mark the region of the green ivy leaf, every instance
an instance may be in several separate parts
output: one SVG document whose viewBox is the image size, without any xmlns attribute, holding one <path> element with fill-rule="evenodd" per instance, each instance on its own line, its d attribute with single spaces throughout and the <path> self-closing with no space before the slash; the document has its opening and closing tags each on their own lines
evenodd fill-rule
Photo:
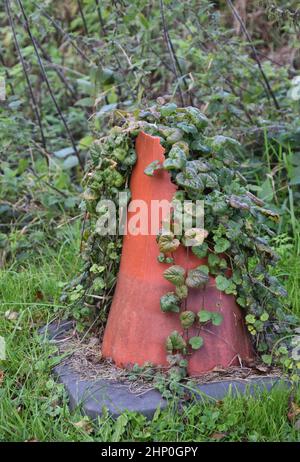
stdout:
<svg viewBox="0 0 300 462">
<path fill-rule="evenodd" d="M 135 165 L 137 158 L 137 157 L 136 153 L 134 149 L 131 149 L 127 154 L 122 163 L 127 166 L 131 166 Z"/>
<path fill-rule="evenodd" d="M 210 253 L 208 257 L 208 263 L 210 271 L 212 274 L 216 274 L 221 269 L 226 269 L 227 267 L 227 263 L 225 259 L 221 258 L 217 255 L 213 253 Z"/>
<path fill-rule="evenodd" d="M 217 289 L 221 291 L 225 291 L 228 288 L 229 284 L 229 280 L 225 277 L 221 275 L 218 275 L 216 278 L 216 285 Z"/>
<path fill-rule="evenodd" d="M 245 196 L 237 197 L 239 196 L 232 195 L 229 199 L 229 203 L 232 208 L 243 210 L 249 210 L 250 208 L 249 199 Z"/>
<path fill-rule="evenodd" d="M 216 174 L 212 172 L 208 173 L 205 173 L 199 174 L 202 181 L 206 189 L 207 188 L 214 188 L 212 189 L 218 188 L 219 184 L 218 183 L 218 178 Z"/>
<path fill-rule="evenodd" d="M 204 185 L 198 173 L 196 166 L 193 162 L 188 162 L 187 161 L 186 166 L 184 171 L 177 174 L 176 177 L 176 181 L 178 185 L 186 189 L 200 193 L 204 190 Z"/>
<path fill-rule="evenodd" d="M 160 306 L 162 311 L 165 312 L 174 312 L 178 313 L 180 310 L 181 301 L 179 297 L 173 292 L 169 292 L 161 297 L 160 302 Z"/>
<path fill-rule="evenodd" d="M 222 324 L 223 320 L 223 318 L 222 314 L 221 314 L 217 312 L 213 312 L 211 316 L 212 323 L 214 326 L 218 326 Z"/>
<path fill-rule="evenodd" d="M 184 132 L 188 134 L 197 134 L 197 129 L 194 125 L 185 123 L 186 122 L 181 122 L 177 124 L 177 127 L 181 129 Z"/>
<path fill-rule="evenodd" d="M 184 151 L 179 145 L 180 143 L 176 144 L 174 144 L 169 153 L 168 157 L 163 163 L 163 165 L 164 169 L 168 170 L 172 170 L 176 169 L 179 170 L 183 168 L 185 166 L 186 162 L 186 155 Z"/>
<path fill-rule="evenodd" d="M 204 240 L 208 235 L 208 234 L 207 230 L 200 228 L 191 228 L 185 231 L 183 243 L 185 247 L 192 247 L 197 246 L 202 244 Z"/>
<path fill-rule="evenodd" d="M 248 314 L 245 319 L 248 324 L 255 324 L 256 320 L 255 316 L 251 314 Z"/>
<path fill-rule="evenodd" d="M 165 253 L 169 253 L 173 252 L 178 248 L 180 244 L 179 240 L 174 237 L 173 233 L 168 233 L 170 234 L 164 234 L 159 237 L 158 242 L 160 252 Z"/>
<path fill-rule="evenodd" d="M 198 312 L 198 318 L 200 323 L 205 323 L 211 320 L 212 318 L 212 312 L 211 312 L 207 310 L 203 309 Z"/>
<path fill-rule="evenodd" d="M 204 144 L 201 138 L 199 138 L 195 140 L 191 143 L 191 149 L 205 153 L 210 153 L 211 151 L 211 150 L 208 146 Z"/>
<path fill-rule="evenodd" d="M 224 252 L 231 246 L 230 241 L 224 238 L 219 238 L 215 240 L 216 242 L 214 249 L 216 253 L 222 253 Z"/>
<path fill-rule="evenodd" d="M 238 298 L 237 296 L 237 302 L 241 307 L 245 308 L 247 304 L 245 297 L 243 297 L 239 296 Z"/>
<path fill-rule="evenodd" d="M 201 259 L 207 256 L 208 250 L 208 245 L 205 241 L 203 244 L 197 246 L 193 246 L 192 249 L 193 254 L 200 259 Z"/>
<path fill-rule="evenodd" d="M 192 349 L 197 350 L 201 348 L 203 346 L 204 342 L 203 338 L 200 336 L 194 336 L 189 339 L 189 343 L 192 348 Z"/>
<path fill-rule="evenodd" d="M 170 130 L 170 134 L 167 136 L 166 140 L 169 144 L 173 144 L 178 142 L 178 141 L 182 140 L 183 136 L 184 136 L 184 132 L 178 128 L 175 128 Z"/>
<path fill-rule="evenodd" d="M 195 320 L 195 313 L 194 313 L 191 311 L 185 311 L 180 314 L 180 320 L 183 328 L 187 329 L 191 327 L 193 324 Z"/>
<path fill-rule="evenodd" d="M 186 347 L 186 343 L 182 336 L 176 331 L 173 331 L 168 337 L 166 341 L 166 348 L 168 353 L 172 353 L 174 351 L 182 351 L 184 352 Z"/>
<path fill-rule="evenodd" d="M 189 106 L 184 108 L 184 110 L 191 122 L 196 126 L 198 130 L 200 130 L 204 128 L 208 125 L 208 119 L 198 108 Z"/>
<path fill-rule="evenodd" d="M 104 272 L 106 268 L 107 267 L 96 264 L 93 264 L 90 269 L 90 272 L 93 273 L 97 274 L 97 273 L 99 274 L 103 272 L 103 270 Z"/>
<path fill-rule="evenodd" d="M 165 105 L 164 105 L 160 107 L 160 112 L 162 116 L 163 117 L 167 117 L 175 113 L 176 113 L 177 105 L 174 103 L 170 103 Z"/>
<path fill-rule="evenodd" d="M 186 280 L 186 285 L 191 288 L 202 288 L 206 285 L 209 280 L 208 270 L 208 266 L 202 265 L 194 269 L 189 270 L 188 273 Z"/>
<path fill-rule="evenodd" d="M 240 146 L 240 143 L 236 140 L 230 137 L 229 137 L 222 135 L 218 135 L 213 138 L 213 148 L 218 151 L 219 150 L 222 148 L 226 147 L 224 146 L 231 148 Z"/>
<path fill-rule="evenodd" d="M 164 275 L 165 279 L 166 279 L 176 286 L 183 286 L 185 281 L 185 269 L 182 267 L 178 265 L 173 265 L 164 271 Z"/>
<path fill-rule="evenodd" d="M 175 290 L 176 294 L 181 300 L 187 298 L 188 294 L 188 289 L 186 285 L 180 285 L 182 286 L 177 286 Z"/>
<path fill-rule="evenodd" d="M 271 365 L 272 363 L 272 357 L 271 355 L 263 354 L 265 355 L 261 355 L 263 356 L 261 357 L 264 363 L 268 365 Z"/>
<path fill-rule="evenodd" d="M 267 312 L 263 312 L 261 316 L 260 315 L 260 320 L 263 322 L 267 321 L 269 318 L 269 314 Z"/>
<path fill-rule="evenodd" d="M 148 176 L 154 176 L 154 172 L 162 168 L 162 167 L 161 163 L 157 160 L 156 160 L 152 162 L 145 168 L 144 173 Z"/>
</svg>

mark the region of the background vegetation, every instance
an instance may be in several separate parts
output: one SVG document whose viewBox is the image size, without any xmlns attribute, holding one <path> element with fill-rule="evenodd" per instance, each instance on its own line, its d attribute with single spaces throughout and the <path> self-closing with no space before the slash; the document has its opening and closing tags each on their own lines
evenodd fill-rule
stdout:
<svg viewBox="0 0 300 462">
<path fill-rule="evenodd" d="M 189 0 L 178 2 L 171 0 L 100 1 L 96 0 L 42 0 L 5 0 L 0 13 L 0 83 L 5 81 L 6 98 L 0 101 L 0 218 L 0 298 L 0 335 L 7 339 L 8 360 L 0 364 L 0 440 L 178 440 L 296 440 L 300 438 L 295 427 L 297 395 L 291 400 L 286 391 L 275 392 L 256 401 L 242 398 L 204 406 L 194 405 L 173 417 L 172 408 L 164 414 L 157 413 L 152 422 L 146 424 L 140 415 L 125 415 L 115 424 L 105 415 L 100 425 L 83 420 L 78 413 L 69 414 L 65 393 L 50 377 L 52 347 L 41 345 L 37 337 L 37 328 L 48 320 L 68 315 L 68 308 L 59 301 L 61 287 L 75 276 L 80 268 L 80 238 L 83 214 L 80 208 L 81 181 L 93 139 L 105 133 L 114 109 L 133 110 L 150 105 L 158 96 L 169 94 L 178 105 L 196 105 L 210 118 L 210 134 L 224 134 L 238 139 L 243 147 L 238 156 L 241 172 L 251 185 L 251 190 L 281 216 L 277 234 L 272 243 L 283 259 L 274 271 L 289 292 L 290 312 L 300 315 L 299 225 L 300 141 L 299 114 L 300 89 L 299 16 L 297 1 L 228 1 Z M 224 435 L 214 439 L 214 432 Z"/>
</svg>

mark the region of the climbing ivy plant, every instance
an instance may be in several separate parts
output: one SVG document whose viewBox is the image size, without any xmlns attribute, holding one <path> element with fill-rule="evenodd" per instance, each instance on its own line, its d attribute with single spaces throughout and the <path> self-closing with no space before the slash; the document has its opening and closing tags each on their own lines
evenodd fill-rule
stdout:
<svg viewBox="0 0 300 462">
<path fill-rule="evenodd" d="M 272 273 L 272 268 L 279 259 L 269 243 L 275 234 L 276 224 L 279 218 L 275 212 L 264 207 L 264 203 L 250 192 L 245 179 L 240 172 L 235 154 L 240 144 L 234 139 L 221 135 L 212 137 L 208 136 L 209 120 L 195 107 L 180 108 L 160 97 L 156 106 L 130 114 L 116 110 L 113 116 L 113 127 L 106 137 L 96 140 L 92 148 L 90 167 L 84 178 L 85 189 L 82 205 L 86 216 L 82 237 L 82 244 L 85 261 L 84 273 L 72 284 L 71 298 L 76 301 L 84 299 L 84 311 L 96 306 L 100 311 L 101 322 L 105 324 L 117 276 L 123 239 L 118 235 L 105 237 L 100 235 L 97 222 L 106 211 L 99 206 L 99 199 L 108 198 L 118 204 L 119 192 L 126 192 L 130 201 L 129 178 L 136 160 L 135 139 L 140 131 L 159 137 L 161 144 L 165 149 L 165 162 L 154 161 L 145 170 L 145 175 L 154 176 L 160 168 L 168 171 L 172 181 L 178 187 L 174 199 L 180 202 L 187 200 L 204 200 L 205 220 L 205 230 L 193 226 L 182 235 L 177 235 L 175 230 L 161 231 L 157 237 L 158 249 L 158 260 L 163 264 L 173 264 L 164 270 L 164 277 L 174 285 L 174 290 L 163 295 L 160 302 L 161 310 L 179 316 L 183 332 L 174 331 L 166 340 L 166 351 L 170 363 L 180 376 L 184 375 L 187 364 L 185 356 L 202 347 L 201 327 L 209 323 L 218 327 L 223 321 L 220 313 L 208 310 L 204 307 L 197 313 L 187 310 L 185 301 L 190 288 L 204 289 L 212 275 L 215 279 L 216 287 L 221 291 L 235 296 L 238 304 L 245 312 L 247 325 L 257 350 L 268 365 L 275 358 L 283 363 L 285 367 L 292 368 L 292 360 L 287 339 L 292 339 L 295 320 L 282 305 L 286 292 Z M 188 249 L 199 259 L 199 266 L 186 272 L 184 268 L 174 263 L 174 251 L 181 245 L 187 246 L 191 238 L 195 244 Z M 190 337 L 186 334 L 192 326 L 198 326 L 199 335 Z M 285 339 L 283 352 L 280 337 Z M 279 346 L 283 354 L 277 354 Z"/>
</svg>

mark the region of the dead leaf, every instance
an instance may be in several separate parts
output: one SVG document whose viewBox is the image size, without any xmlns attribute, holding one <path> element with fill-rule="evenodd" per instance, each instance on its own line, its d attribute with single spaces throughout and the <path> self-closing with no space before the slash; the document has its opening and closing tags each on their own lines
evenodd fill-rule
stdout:
<svg viewBox="0 0 300 462">
<path fill-rule="evenodd" d="M 86 417 L 85 417 L 79 421 L 75 423 L 74 422 L 74 426 L 80 429 L 89 434 L 93 431 L 93 429 L 91 421 Z"/>
<path fill-rule="evenodd" d="M 93 347 L 99 344 L 100 342 L 100 338 L 96 337 L 91 337 L 89 340 L 88 345 L 89 347 Z"/>
<path fill-rule="evenodd" d="M 252 359 L 254 358 L 249 357 L 247 357 L 243 359 L 243 365 L 246 367 L 251 368 L 255 368 L 256 366 L 255 360 Z"/>
<path fill-rule="evenodd" d="M 219 407 L 223 406 L 223 401 L 221 400 L 217 400 L 215 403 L 216 406 Z"/>
<path fill-rule="evenodd" d="M 4 315 L 7 320 L 12 321 L 17 320 L 18 316 L 19 318 L 19 313 L 15 311 L 6 310 L 5 315 Z"/>
<path fill-rule="evenodd" d="M 86 359 L 93 364 L 99 364 L 102 360 L 102 356 L 101 354 L 97 354 L 97 355 L 93 353 L 86 355 Z"/>
<path fill-rule="evenodd" d="M 289 421 L 292 422 L 294 422 L 297 416 L 300 415 L 300 409 L 299 405 L 292 401 L 289 406 L 289 411 L 287 416 Z"/>
<path fill-rule="evenodd" d="M 212 372 L 220 373 L 220 374 L 229 372 L 225 369 L 219 366 L 215 366 L 212 370 Z"/>
<path fill-rule="evenodd" d="M 300 419 L 296 421 L 294 425 L 294 428 L 299 431 L 300 431 Z"/>
<path fill-rule="evenodd" d="M 0 371 L 0 386 L 1 386 L 4 380 L 4 373 L 1 369 Z"/>
<path fill-rule="evenodd" d="M 227 435 L 226 433 L 216 432 L 215 432 L 211 434 L 210 437 L 212 439 L 219 440 L 224 439 Z"/>
<path fill-rule="evenodd" d="M 267 366 L 262 364 L 258 364 L 255 366 L 255 370 L 260 373 L 267 373 L 270 369 L 271 368 Z"/>
<path fill-rule="evenodd" d="M 38 300 L 43 300 L 44 298 L 44 297 L 43 293 L 39 290 L 37 290 L 35 294 L 35 299 Z"/>
</svg>

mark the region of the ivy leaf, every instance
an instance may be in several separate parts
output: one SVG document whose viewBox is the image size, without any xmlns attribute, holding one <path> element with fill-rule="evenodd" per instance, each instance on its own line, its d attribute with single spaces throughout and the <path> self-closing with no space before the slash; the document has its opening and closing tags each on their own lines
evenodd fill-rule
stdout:
<svg viewBox="0 0 300 462">
<path fill-rule="evenodd" d="M 223 321 L 223 317 L 222 314 L 221 314 L 217 312 L 212 312 L 211 317 L 212 324 L 215 326 L 217 326 L 221 325 Z"/>
<path fill-rule="evenodd" d="M 173 292 L 169 292 L 161 297 L 160 302 L 160 306 L 162 311 L 165 312 L 174 312 L 178 313 L 180 310 L 181 299 Z"/>
<path fill-rule="evenodd" d="M 186 167 L 184 171 L 177 174 L 176 177 L 176 181 L 178 185 L 186 189 L 200 193 L 204 190 L 204 185 L 198 173 L 196 166 L 191 162 L 187 162 Z"/>
<path fill-rule="evenodd" d="M 197 350 L 201 348 L 203 346 L 204 342 L 202 337 L 200 336 L 194 336 L 189 339 L 189 343 L 192 348 L 192 349 Z"/>
<path fill-rule="evenodd" d="M 210 253 L 208 257 L 208 263 L 210 271 L 212 274 L 216 274 L 217 273 L 219 269 L 226 269 L 227 267 L 227 263 L 225 259 L 219 257 L 215 254 L 214 253 Z"/>
<path fill-rule="evenodd" d="M 218 238 L 217 240 L 216 238 L 216 243 L 214 247 L 215 252 L 218 253 L 222 253 L 224 252 L 231 246 L 230 241 L 224 238 Z"/>
<path fill-rule="evenodd" d="M 236 298 L 238 299 L 236 300 L 239 305 L 244 308 L 246 307 L 247 303 L 245 297 L 240 297 L 242 296 Z"/>
<path fill-rule="evenodd" d="M 152 162 L 145 168 L 144 173 L 148 176 L 154 176 L 154 172 L 162 168 L 162 166 L 158 160 L 156 160 Z"/>
<path fill-rule="evenodd" d="M 260 320 L 263 322 L 267 321 L 269 318 L 269 314 L 267 312 L 263 312 L 261 316 L 260 315 Z"/>
<path fill-rule="evenodd" d="M 270 255 L 271 258 L 277 259 L 278 257 L 276 253 L 274 251 L 268 244 L 266 240 L 266 239 L 261 238 L 257 237 L 255 239 L 255 245 L 258 251 Z"/>
<path fill-rule="evenodd" d="M 185 108 L 184 109 L 190 120 L 198 129 L 199 130 L 205 128 L 208 124 L 208 119 L 198 108 L 189 106 Z"/>
<path fill-rule="evenodd" d="M 245 197 L 243 201 L 243 197 L 237 197 L 239 196 L 232 195 L 229 199 L 229 203 L 232 208 L 244 210 L 249 210 L 250 208 L 249 202 L 248 201 L 246 197 Z"/>
<path fill-rule="evenodd" d="M 188 275 L 186 279 L 186 285 L 191 288 L 202 288 L 206 285 L 209 280 L 208 271 L 208 267 L 204 265 L 202 265 L 194 269 L 192 269 L 188 271 Z"/>
<path fill-rule="evenodd" d="M 195 159 L 197 160 L 189 161 L 187 166 L 191 169 L 194 169 L 198 174 L 205 173 L 206 173 L 212 170 L 212 168 L 211 164 L 207 161 L 200 159 Z"/>
<path fill-rule="evenodd" d="M 166 344 L 166 348 L 168 353 L 172 353 L 174 351 L 184 351 L 186 347 L 186 343 L 182 336 L 176 331 L 174 331 L 167 337 Z"/>
<path fill-rule="evenodd" d="M 261 355 L 263 356 L 261 357 L 264 363 L 268 365 L 271 365 L 272 363 L 272 357 L 271 355 L 263 354 L 265 355 Z"/>
<path fill-rule="evenodd" d="M 232 280 L 225 277 L 221 275 L 218 275 L 216 278 L 216 285 L 217 289 L 226 293 L 227 294 L 232 294 L 236 295 L 236 286 Z"/>
<path fill-rule="evenodd" d="M 242 223 L 238 223 L 232 220 L 229 220 L 228 223 L 228 227 L 226 231 L 226 235 L 228 238 L 228 239 L 232 241 L 237 239 L 240 238 L 242 232 L 241 231 Z"/>
<path fill-rule="evenodd" d="M 185 281 L 185 269 L 182 267 L 178 265 L 173 265 L 164 271 L 164 275 L 165 279 L 166 279 L 176 286 L 183 286 Z"/>
<path fill-rule="evenodd" d="M 126 156 L 122 162 L 127 166 L 131 166 L 135 165 L 137 158 L 136 152 L 133 148 L 132 150 L 128 152 Z"/>
<path fill-rule="evenodd" d="M 99 274 L 103 272 L 103 270 L 104 272 L 106 268 L 107 267 L 103 266 L 97 264 L 93 264 L 90 269 L 90 272 L 97 274 L 97 273 Z"/>
<path fill-rule="evenodd" d="M 220 260 L 220 259 L 217 254 L 216 256 L 214 253 L 210 253 L 208 256 L 208 262 L 209 266 L 217 266 L 219 264 Z"/>
<path fill-rule="evenodd" d="M 212 319 L 212 315 L 213 313 L 207 310 L 203 309 L 204 310 L 200 310 L 198 313 L 199 322 L 201 323 L 205 323 L 211 320 Z"/>
<path fill-rule="evenodd" d="M 165 254 L 161 253 L 157 256 L 157 258 L 158 262 L 163 263 L 165 263 Z"/>
<path fill-rule="evenodd" d="M 198 133 L 197 129 L 194 125 L 185 123 L 186 122 L 181 122 L 177 124 L 177 127 L 181 129 L 184 132 L 188 134 L 196 134 Z"/>
<path fill-rule="evenodd" d="M 166 140 L 169 144 L 173 144 L 176 143 L 182 139 L 184 135 L 184 132 L 178 128 L 173 128 L 170 130 L 170 134 L 167 136 Z"/>
<path fill-rule="evenodd" d="M 185 166 L 186 162 L 186 155 L 184 151 L 179 145 L 180 143 L 176 144 L 174 144 L 169 153 L 168 158 L 164 161 L 163 166 L 166 170 L 171 170 L 175 169 L 179 170 L 183 168 Z"/>
<path fill-rule="evenodd" d="M 255 324 L 256 320 L 255 316 L 251 314 L 248 314 L 245 319 L 248 324 Z"/>
<path fill-rule="evenodd" d="M 188 294 L 188 289 L 186 285 L 180 285 L 182 286 L 177 286 L 175 290 L 176 294 L 181 300 L 187 298 Z"/>
<path fill-rule="evenodd" d="M 165 253 L 169 253 L 173 252 L 179 247 L 180 243 L 179 239 L 175 239 L 173 233 L 168 233 L 170 234 L 164 234 L 159 237 L 158 243 L 160 252 Z"/>
<path fill-rule="evenodd" d="M 203 139 L 199 138 L 195 140 L 191 143 L 191 149 L 197 151 L 199 151 L 205 153 L 210 153 L 211 151 L 211 150 L 207 145 L 203 144 L 202 140 Z"/>
<path fill-rule="evenodd" d="M 240 146 L 240 143 L 236 140 L 230 137 L 229 137 L 222 135 L 218 135 L 213 138 L 213 147 L 215 150 L 219 150 L 225 146 L 227 147 L 231 147 L 236 146 L 234 147 Z"/>
<path fill-rule="evenodd" d="M 163 117 L 167 117 L 175 113 L 177 108 L 177 105 L 174 103 L 170 103 L 162 106 L 161 105 L 160 112 L 162 116 Z"/>
<path fill-rule="evenodd" d="M 201 259 L 207 256 L 208 249 L 208 245 L 205 241 L 202 245 L 194 246 L 192 247 L 192 251 L 194 255 L 200 259 Z"/>
<path fill-rule="evenodd" d="M 185 311 L 180 314 L 180 320 L 183 328 L 187 329 L 191 327 L 193 324 L 195 320 L 195 313 L 194 313 L 191 311 Z"/>
<path fill-rule="evenodd" d="M 204 229 L 198 228 L 191 228 L 187 230 L 186 229 L 184 236 L 184 246 L 187 247 L 191 247 L 201 245 L 206 237 L 208 236 L 208 231 Z"/>
<path fill-rule="evenodd" d="M 229 280 L 225 277 L 221 275 L 218 275 L 216 278 L 216 285 L 217 289 L 221 291 L 225 291 L 228 288 L 229 284 Z"/>
<path fill-rule="evenodd" d="M 235 284 L 240 285 L 243 283 L 243 282 L 240 270 L 236 269 L 233 272 L 232 276 L 232 280 Z"/>
<path fill-rule="evenodd" d="M 87 189 L 83 192 L 82 197 L 85 201 L 92 201 L 97 199 L 98 197 L 98 195 L 90 188 L 85 188 Z"/>
<path fill-rule="evenodd" d="M 279 221 L 280 217 L 278 214 L 279 213 L 274 212 L 274 211 L 263 208 L 260 208 L 259 211 L 262 214 L 266 216 L 277 223 Z"/>
<path fill-rule="evenodd" d="M 217 175 L 211 172 L 209 173 L 201 173 L 200 176 L 202 181 L 205 186 L 205 188 L 218 188 L 219 184 L 218 183 L 218 179 Z"/>
</svg>

